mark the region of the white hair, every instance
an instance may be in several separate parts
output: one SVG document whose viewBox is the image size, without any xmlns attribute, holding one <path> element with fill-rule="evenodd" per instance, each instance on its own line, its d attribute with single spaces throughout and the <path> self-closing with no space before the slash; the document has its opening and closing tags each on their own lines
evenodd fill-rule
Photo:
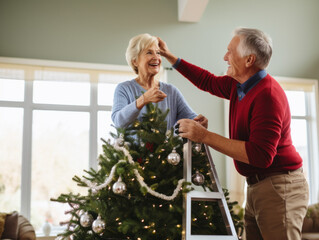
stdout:
<svg viewBox="0 0 319 240">
<path fill-rule="evenodd" d="M 136 74 L 138 74 L 138 69 L 133 63 L 134 60 L 138 60 L 138 57 L 141 52 L 148 47 L 154 44 L 158 44 L 158 39 L 154 36 L 149 35 L 151 34 L 145 33 L 136 36 L 130 39 L 129 44 L 126 51 L 126 59 L 128 64 L 129 64 Z"/>
<path fill-rule="evenodd" d="M 256 60 L 255 65 L 260 68 L 264 69 L 268 66 L 270 59 L 272 55 L 272 41 L 270 37 L 268 35 L 261 31 L 257 29 L 247 28 L 238 28 L 234 30 L 234 36 L 239 36 L 240 38 L 240 42 L 237 49 L 239 53 L 242 57 L 247 56 L 251 54 L 253 54 L 256 56 Z"/>
</svg>

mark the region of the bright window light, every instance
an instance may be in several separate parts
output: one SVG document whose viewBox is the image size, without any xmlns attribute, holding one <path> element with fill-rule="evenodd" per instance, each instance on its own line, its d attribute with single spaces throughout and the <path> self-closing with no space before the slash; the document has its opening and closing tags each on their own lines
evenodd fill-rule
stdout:
<svg viewBox="0 0 319 240">
<path fill-rule="evenodd" d="M 20 209 L 21 187 L 21 180 L 22 148 L 22 140 L 23 118 L 23 108 L 16 108 L 0 107 L 0 153 L 0 206 L 1 212 L 11 212 L 15 210 Z"/>
<path fill-rule="evenodd" d="M 87 190 L 77 186 L 71 178 L 75 175 L 82 177 L 83 169 L 88 169 L 89 135 L 89 114 L 85 112 L 51 111 L 36 110 L 33 114 L 32 167 L 32 197 L 31 218 L 35 228 L 39 229 L 46 220 L 57 226 L 62 221 L 67 220 L 64 214 L 66 206 L 50 201 L 49 197 L 56 198 L 62 193 L 71 191 L 75 194 L 77 193 L 86 194 Z"/>
<path fill-rule="evenodd" d="M 20 101 L 20 102 L 24 100 L 24 80 L 5 79 L 1 79 L 0 77 L 0 101 Z"/>
</svg>

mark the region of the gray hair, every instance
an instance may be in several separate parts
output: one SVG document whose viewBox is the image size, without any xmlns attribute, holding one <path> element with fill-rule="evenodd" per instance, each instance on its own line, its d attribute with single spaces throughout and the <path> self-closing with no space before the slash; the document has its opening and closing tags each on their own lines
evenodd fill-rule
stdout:
<svg viewBox="0 0 319 240">
<path fill-rule="evenodd" d="M 234 35 L 240 37 L 240 42 L 237 49 L 241 57 L 247 56 L 251 54 L 253 54 L 256 56 L 256 60 L 255 65 L 260 68 L 264 69 L 268 66 L 270 59 L 272 55 L 272 41 L 270 37 L 268 35 L 261 31 L 257 29 L 247 28 L 238 28 L 234 30 Z"/>
<path fill-rule="evenodd" d="M 145 33 L 136 36 L 130 39 L 129 44 L 126 51 L 126 59 L 128 64 L 129 64 L 136 74 L 138 74 L 138 70 L 136 66 L 133 63 L 134 60 L 138 60 L 138 57 L 141 52 L 148 47 L 155 43 L 156 44 L 158 44 L 158 39 L 154 36 L 149 35 L 151 34 Z"/>
</svg>

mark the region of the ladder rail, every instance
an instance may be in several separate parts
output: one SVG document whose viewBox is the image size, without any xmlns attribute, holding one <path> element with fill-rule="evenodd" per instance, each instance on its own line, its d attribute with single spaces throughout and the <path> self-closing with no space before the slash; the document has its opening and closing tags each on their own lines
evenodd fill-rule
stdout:
<svg viewBox="0 0 319 240">
<path fill-rule="evenodd" d="M 184 195 L 184 202 L 183 204 L 185 211 L 183 218 L 183 229 L 182 240 L 207 240 L 211 239 L 218 240 L 238 240 L 237 234 L 234 226 L 224 193 L 218 178 L 217 172 L 211 155 L 208 146 L 204 145 L 206 154 L 210 165 L 209 174 L 210 178 L 212 182 L 212 188 L 215 192 L 206 191 L 208 192 L 200 191 L 191 191 Z M 191 205 L 192 201 L 213 201 L 217 200 L 227 232 L 227 235 L 191 235 Z M 184 160 L 184 179 L 189 182 L 192 182 L 192 143 L 189 139 L 183 146 Z"/>
<path fill-rule="evenodd" d="M 205 149 L 208 160 L 210 164 L 210 177 L 212 181 L 213 186 L 215 185 L 219 193 L 222 193 L 223 197 L 222 202 L 218 201 L 220 209 L 223 207 L 225 208 L 224 211 L 221 211 L 226 227 L 228 233 L 236 232 L 232 219 L 227 203 L 226 199 L 223 193 L 223 190 L 220 183 L 213 159 L 210 152 L 209 148 L 205 143 L 204 145 Z"/>
</svg>

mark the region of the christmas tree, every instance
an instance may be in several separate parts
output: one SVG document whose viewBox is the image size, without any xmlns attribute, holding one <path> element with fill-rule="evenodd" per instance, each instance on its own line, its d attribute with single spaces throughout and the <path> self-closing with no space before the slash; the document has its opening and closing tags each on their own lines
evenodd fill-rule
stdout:
<svg viewBox="0 0 319 240">
<path fill-rule="evenodd" d="M 68 225 L 66 231 L 60 235 L 58 239 L 86 240 L 107 239 L 137 239 L 141 240 L 158 239 L 176 240 L 181 238 L 182 234 L 183 200 L 183 193 L 193 190 L 191 183 L 187 182 L 183 179 L 183 161 L 182 154 L 183 140 L 178 136 L 174 134 L 173 128 L 168 130 L 165 119 L 169 110 L 162 112 L 156 105 L 147 104 L 147 113 L 143 115 L 141 122 L 137 120 L 125 129 L 117 129 L 117 134 L 110 133 L 115 140 L 103 140 L 103 154 L 99 155 L 98 170 L 92 169 L 85 171 L 86 175 L 81 178 L 76 175 L 73 179 L 78 185 L 88 189 L 88 193 L 84 196 L 72 193 L 62 194 L 57 198 L 51 200 L 69 204 L 70 210 L 66 213 L 71 217 L 64 224 Z M 203 234 L 225 234 L 225 227 L 218 206 L 201 203 L 193 203 L 192 210 L 196 216 L 196 220 L 192 225 L 192 232 Z M 202 186 L 204 190 L 212 190 L 209 174 L 209 168 L 205 152 L 201 148 L 201 144 L 194 144 L 192 166 L 194 174 L 193 183 Z M 241 228 L 240 216 L 235 215 L 232 209 L 236 202 L 227 202 L 236 227 Z"/>
</svg>

